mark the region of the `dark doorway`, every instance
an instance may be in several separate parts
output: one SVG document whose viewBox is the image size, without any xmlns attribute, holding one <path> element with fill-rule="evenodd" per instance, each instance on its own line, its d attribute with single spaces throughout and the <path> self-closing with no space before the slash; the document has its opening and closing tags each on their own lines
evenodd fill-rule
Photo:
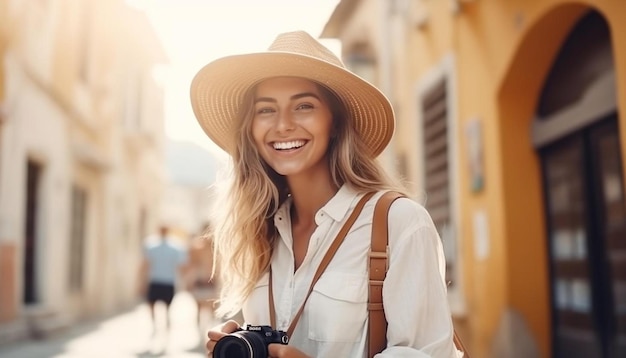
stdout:
<svg viewBox="0 0 626 358">
<path fill-rule="evenodd" d="M 615 102 L 614 71 L 609 26 L 599 13 L 591 11 L 577 23 L 562 47 L 543 88 L 537 112 L 538 118 L 534 125 L 534 140 L 541 158 L 544 186 L 551 289 L 553 357 L 613 358 L 626 356 L 626 207 L 619 135 L 619 118 Z"/>
<path fill-rule="evenodd" d="M 37 230 L 39 199 L 39 192 L 42 170 L 41 165 L 29 159 L 27 165 L 26 192 L 25 234 L 23 250 L 23 302 L 26 304 L 33 304 L 39 301 L 37 289 Z"/>
<path fill-rule="evenodd" d="M 624 309 L 626 302 L 624 287 L 626 280 L 626 208 L 624 201 L 622 167 L 616 117 L 612 116 L 541 150 L 546 194 L 549 248 L 551 262 L 554 351 L 556 357 L 617 357 L 626 355 L 626 313 Z"/>
</svg>

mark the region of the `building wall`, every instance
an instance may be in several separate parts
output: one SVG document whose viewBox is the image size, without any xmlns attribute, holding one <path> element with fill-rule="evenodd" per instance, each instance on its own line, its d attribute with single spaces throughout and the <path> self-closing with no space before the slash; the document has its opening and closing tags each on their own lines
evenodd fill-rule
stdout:
<svg viewBox="0 0 626 358">
<path fill-rule="evenodd" d="M 573 2 L 561 0 L 369 1 L 341 1 L 355 8 L 347 14 L 334 13 L 323 35 L 340 38 L 346 51 L 355 31 L 380 15 L 371 3 L 385 3 L 387 16 L 379 29 L 389 40 L 388 48 L 377 46 L 377 58 L 387 58 L 392 69 L 384 81 L 391 84 L 385 92 L 393 102 L 398 122 L 392 146 L 393 156 L 416 191 L 421 190 L 423 178 L 419 100 L 424 88 L 438 78 L 446 78 L 449 85 L 449 123 L 453 125 L 449 140 L 452 149 L 454 206 L 458 219 L 458 244 L 461 268 L 461 293 L 451 300 L 456 327 L 474 357 L 548 357 L 551 353 L 551 331 L 548 257 L 540 162 L 531 141 L 531 129 L 541 89 L 553 60 L 574 23 L 589 9 L 595 9 L 605 16 L 611 30 L 615 63 L 619 112 L 625 113 L 626 107 L 626 3 L 618 0 L 589 0 Z M 470 141 L 468 125 L 480 126 L 484 183 L 483 189 L 473 190 L 470 169 Z M 626 158 L 626 131 L 620 131 L 622 158 Z M 623 114 L 619 126 L 626 126 Z"/>
<path fill-rule="evenodd" d="M 164 180 L 163 141 L 163 90 L 152 75 L 153 66 L 167 60 L 145 15 L 127 5 L 125 1 L 32 1 L 0 0 L 1 18 L 6 16 L 9 41 L 2 40 L 0 88 L 5 92 L 0 102 L 4 119 L 0 128 L 0 275 L 2 283 L 0 322 L 0 342 L 25 335 L 43 335 L 83 319 L 127 308 L 138 300 L 137 273 L 142 256 L 142 236 L 157 227 Z M 38 300 L 34 303 L 24 303 L 24 276 L 26 201 L 26 164 L 29 160 L 41 165 L 36 226 L 36 284 Z M 74 273 L 68 264 L 77 255 L 72 249 L 72 224 L 77 221 L 72 211 L 74 187 L 86 192 L 82 257 L 82 289 L 69 290 L 69 277 Z"/>
<path fill-rule="evenodd" d="M 532 345 L 545 357 L 550 353 L 550 318 L 546 243 L 540 168 L 529 134 L 540 90 L 551 63 L 574 22 L 591 6 L 598 9 L 615 29 L 613 35 L 616 64 L 623 57 L 624 47 L 619 45 L 619 24 L 623 23 L 624 4 L 616 1 L 591 1 L 586 4 L 571 5 L 564 1 L 495 1 L 467 2 L 456 15 L 448 15 L 449 20 L 454 18 L 451 50 L 455 55 L 458 90 L 458 136 L 460 148 L 469 148 L 464 130 L 470 120 L 477 119 L 482 123 L 484 143 L 485 189 L 478 194 L 468 191 L 468 156 L 459 156 L 459 180 L 463 183 L 461 201 L 465 243 L 468 248 L 474 247 L 477 239 L 472 231 L 474 212 L 485 211 L 489 220 L 489 258 L 478 260 L 470 249 L 465 252 L 466 259 L 465 273 L 467 281 L 468 313 L 470 317 L 471 346 L 477 354 L 497 356 L 504 349 L 520 352 L 528 351 L 527 341 L 514 337 L 527 337 Z M 415 36 L 429 43 L 442 42 L 425 31 Z M 430 53 L 428 46 L 415 46 L 421 54 Z M 446 23 L 433 17 L 432 23 Z"/>
<path fill-rule="evenodd" d="M 8 5 L 8 0 L 1 0 L 0 3 L 0 58 L 4 58 L 4 54 L 9 41 L 9 28 Z M 5 76 L 3 67 L 0 71 L 0 103 L 3 103 L 4 95 L 4 80 Z M 3 117 L 0 114 L 0 118 Z M 2 122 L 1 118 L 0 123 Z"/>
<path fill-rule="evenodd" d="M 6 0 L 0 0 L 0 59 L 4 59 L 7 45 L 9 40 L 8 11 L 8 4 Z M 13 246 L 4 242 L 0 242 L 0 272 L 6 272 L 10 274 L 12 272 L 14 264 L 12 261 L 14 259 Z M 12 293 L 7 290 L 3 290 L 0 294 L 0 317 L 0 322 L 12 319 L 13 312 L 5 307 L 13 306 L 13 298 Z M 2 138 L 3 125 L 4 121 L 5 73 L 4 66 L 0 65 L 0 138 Z M 11 280 L 6 280 L 6 287 L 12 287 L 16 284 Z M 2 157 L 1 148 L 0 150 L 0 161 Z M 2 148 L 1 141 L 0 146 Z"/>
<path fill-rule="evenodd" d="M 452 51 L 456 57 L 458 92 L 458 134 L 460 148 L 468 148 L 464 130 L 469 120 L 477 118 L 483 123 L 484 141 L 485 189 L 479 193 L 472 193 L 467 189 L 470 179 L 466 169 L 469 165 L 467 156 L 460 156 L 460 180 L 464 185 L 461 200 L 466 247 L 473 247 L 477 239 L 472 232 L 474 212 L 485 211 L 489 219 L 489 257 L 479 261 L 468 249 L 465 274 L 469 283 L 467 293 L 470 319 L 471 345 L 479 355 L 494 354 L 505 346 L 514 351 L 525 351 L 520 345 L 528 342 L 513 337 L 527 337 L 543 356 L 548 356 L 550 349 L 550 320 L 547 257 L 540 169 L 529 133 L 540 90 L 551 63 L 569 29 L 588 7 L 582 4 L 570 5 L 562 1 L 482 1 L 465 5 L 455 17 Z M 618 14 L 624 13 L 623 4 L 613 1 L 597 1 L 589 3 L 605 14 L 612 28 L 623 22 Z M 623 56 L 624 47 L 618 45 L 619 31 L 613 31 L 616 62 Z M 415 35 L 431 42 L 439 41 L 425 33 Z M 417 46 L 421 53 L 430 53 L 425 46 Z"/>
</svg>

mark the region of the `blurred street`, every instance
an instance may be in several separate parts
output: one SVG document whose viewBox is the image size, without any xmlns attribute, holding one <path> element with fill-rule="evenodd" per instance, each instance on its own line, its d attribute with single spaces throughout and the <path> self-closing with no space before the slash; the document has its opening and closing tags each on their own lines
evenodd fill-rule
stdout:
<svg viewBox="0 0 626 358">
<path fill-rule="evenodd" d="M 474 358 L 626 358 L 626 0 L 329 0 L 209 1 L 93 0 L 0 0 L 0 358 L 112 357 L 205 357 L 205 331 L 217 323 L 212 317 L 196 324 L 196 304 L 189 292 L 203 292 L 214 267 L 209 242 L 215 212 L 229 207 L 220 201 L 236 163 L 200 127 L 190 99 L 190 86 L 201 68 L 222 57 L 262 51 L 281 33 L 302 30 L 321 41 L 349 70 L 370 83 L 392 104 L 394 119 L 392 142 L 377 159 L 430 214 L 444 247 L 448 302 L 455 329 Z M 153 329 L 148 305 L 138 299 L 152 276 L 147 252 L 166 226 L 172 242 L 188 253 L 190 270 L 179 265 L 175 286 L 193 291 L 179 291 L 172 304 L 170 330 L 166 329 L 163 306 L 157 306 L 157 330 Z M 355 116 L 345 112 L 333 120 L 360 123 Z M 386 122 L 371 128 L 389 128 Z"/>
<path fill-rule="evenodd" d="M 99 321 L 81 324 L 61 332 L 45 340 L 26 340 L 0 347 L 0 358 L 74 358 L 111 357 L 120 358 L 139 357 L 143 358 L 152 357 L 193 358 L 206 357 L 204 346 L 205 329 L 199 329 L 196 324 L 196 313 L 195 302 L 189 292 L 181 291 L 175 296 L 171 309 L 171 328 L 168 334 L 165 329 L 162 305 L 157 311 L 157 331 L 153 334 L 147 305 L 142 303 L 123 313 Z M 213 324 L 209 322 L 202 327 L 209 327 Z M 211 319 L 204 316 L 204 322 Z"/>
</svg>

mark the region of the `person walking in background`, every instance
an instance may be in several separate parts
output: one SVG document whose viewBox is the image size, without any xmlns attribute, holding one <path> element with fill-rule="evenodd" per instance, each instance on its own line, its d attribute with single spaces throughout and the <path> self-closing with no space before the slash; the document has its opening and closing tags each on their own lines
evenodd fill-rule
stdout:
<svg viewBox="0 0 626 358">
<path fill-rule="evenodd" d="M 187 252 L 180 246 L 173 242 L 169 234 L 169 228 L 166 226 L 161 226 L 159 230 L 159 236 L 156 241 L 152 240 L 147 240 L 144 252 L 144 257 L 142 268 L 143 285 L 145 293 L 145 297 L 150 309 L 150 313 L 153 326 L 153 333 L 155 333 L 157 328 L 155 310 L 155 306 L 158 301 L 162 302 L 165 306 L 166 327 L 169 331 L 170 325 L 170 307 L 176 291 L 176 286 L 178 278 L 182 275 L 186 269 L 187 259 Z"/>
<path fill-rule="evenodd" d="M 230 316 L 242 308 L 245 322 L 230 320 L 208 331 L 207 351 L 217 357 L 224 357 L 233 340 L 224 338 L 244 324 L 266 325 L 289 334 L 289 344 L 269 343 L 268 355 L 274 358 L 331 357 L 365 357 L 368 353 L 368 268 L 374 207 L 377 200 L 388 191 L 405 192 L 404 187 L 387 174 L 376 158 L 385 148 L 393 135 L 395 119 L 390 102 L 378 89 L 348 70 L 334 54 L 304 31 L 280 34 L 267 52 L 228 56 L 209 63 L 196 74 L 191 87 L 191 102 L 198 121 L 209 137 L 232 157 L 233 172 L 224 191 L 218 191 L 220 210 L 215 210 L 214 242 L 220 268 L 222 289 L 217 313 Z M 453 344 L 454 329 L 446 297 L 445 260 L 441 241 L 429 213 L 416 201 L 403 197 L 394 201 L 388 213 L 388 267 L 382 291 L 386 321 L 386 345 L 371 349 L 381 357 L 461 357 Z M 338 247 L 334 257 L 325 261 L 332 247 Z M 318 267 L 326 268 L 320 276 L 316 274 Z"/>
<path fill-rule="evenodd" d="M 217 280 L 217 274 L 213 275 L 213 250 L 212 235 L 208 224 L 201 234 L 191 239 L 189 251 L 189 269 L 187 275 L 187 280 L 190 292 L 196 301 L 197 307 L 197 325 L 202 328 L 202 316 L 205 311 L 209 314 L 211 319 L 215 318 L 214 315 L 214 308 L 219 292 L 219 288 Z"/>
</svg>

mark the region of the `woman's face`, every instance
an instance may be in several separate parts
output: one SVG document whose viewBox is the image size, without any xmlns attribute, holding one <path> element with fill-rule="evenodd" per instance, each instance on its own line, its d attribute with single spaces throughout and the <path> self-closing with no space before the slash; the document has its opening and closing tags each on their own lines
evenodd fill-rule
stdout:
<svg viewBox="0 0 626 358">
<path fill-rule="evenodd" d="M 252 135 L 258 151 L 267 164 L 279 174 L 287 176 L 294 176 L 304 174 L 311 178 L 319 171 L 329 171 L 326 156 L 329 145 L 333 121 L 331 111 L 317 84 L 306 79 L 291 77 L 280 77 L 266 80 L 257 85 L 254 97 L 254 114 L 252 122 Z"/>
</svg>

